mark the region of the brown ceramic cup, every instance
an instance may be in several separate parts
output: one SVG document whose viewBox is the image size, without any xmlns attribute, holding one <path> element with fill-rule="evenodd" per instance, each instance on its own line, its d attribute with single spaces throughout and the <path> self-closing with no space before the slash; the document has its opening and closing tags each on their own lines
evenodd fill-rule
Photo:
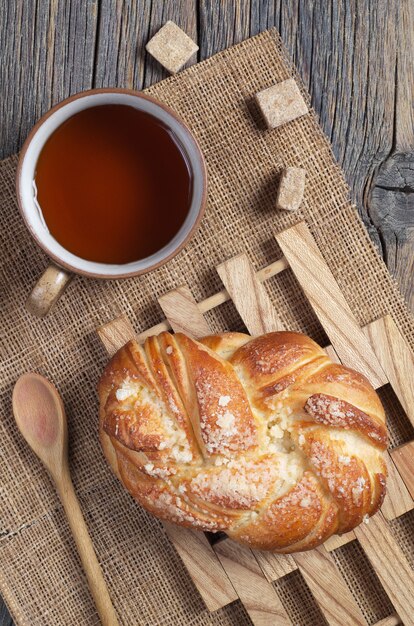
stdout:
<svg viewBox="0 0 414 626">
<path fill-rule="evenodd" d="M 29 311 L 40 317 L 46 315 L 59 298 L 73 274 L 80 274 L 94 278 L 115 279 L 131 277 L 146 273 L 166 263 L 184 247 L 196 230 L 204 213 L 207 196 L 207 177 L 204 159 L 198 145 L 191 132 L 172 110 L 149 96 L 131 90 L 113 89 L 97 89 L 77 94 L 61 102 L 40 119 L 27 138 L 20 155 L 17 172 L 17 196 L 20 210 L 24 220 L 33 238 L 51 259 L 52 263 L 40 278 L 29 297 L 26 304 Z M 36 199 L 36 190 L 34 184 L 37 160 L 44 145 L 53 132 L 69 118 L 84 109 L 106 104 L 121 104 L 131 106 L 154 116 L 170 129 L 180 142 L 191 171 L 193 182 L 192 198 L 189 211 L 183 225 L 167 245 L 150 256 L 127 264 L 119 265 L 99 263 L 83 259 L 66 250 L 49 232 Z"/>
</svg>

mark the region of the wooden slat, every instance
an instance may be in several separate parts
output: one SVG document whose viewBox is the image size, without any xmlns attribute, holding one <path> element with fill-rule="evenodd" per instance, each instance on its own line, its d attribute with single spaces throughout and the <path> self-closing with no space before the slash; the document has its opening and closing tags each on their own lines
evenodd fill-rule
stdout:
<svg viewBox="0 0 414 626">
<path fill-rule="evenodd" d="M 180 527 L 163 523 L 166 532 L 182 560 L 188 572 L 195 584 L 207 607 L 211 611 L 216 610 L 237 599 L 237 595 L 234 588 L 220 563 L 214 551 L 203 533 L 199 533 Z M 135 332 L 130 322 L 126 316 L 121 316 L 113 321 L 100 327 L 97 332 L 109 355 L 113 354 L 126 343 L 130 340 L 136 338 Z"/>
<path fill-rule="evenodd" d="M 376 389 L 388 381 L 368 340 L 360 328 L 333 275 L 322 256 L 306 223 L 302 222 L 276 235 L 276 239 L 306 296 L 330 339 L 342 362 L 364 373 Z"/>
<path fill-rule="evenodd" d="M 230 297 L 226 289 L 224 289 L 201 301 L 197 305 L 201 314 L 203 314 L 221 305 L 230 300 Z M 263 282 L 273 277 L 288 268 L 288 264 L 285 258 L 282 258 L 257 271 L 256 276 L 259 282 Z M 141 343 L 149 336 L 155 335 L 171 329 L 171 326 L 167 320 L 165 320 L 138 334 L 138 339 Z"/>
<path fill-rule="evenodd" d="M 332 626 L 355 625 L 365 626 L 366 622 L 348 587 L 345 583 L 336 565 L 328 551 L 322 546 L 311 551 L 295 554 L 295 559 L 304 578 L 321 609 L 327 622 Z"/>
<path fill-rule="evenodd" d="M 218 273 L 226 289 L 234 303 L 250 334 L 254 336 L 263 334 L 272 331 L 282 329 L 282 325 L 277 316 L 275 310 L 267 293 L 264 287 L 257 279 L 253 268 L 246 254 L 243 253 L 220 264 L 217 268 Z"/>
<path fill-rule="evenodd" d="M 224 540 L 215 547 L 216 552 L 224 568 L 229 575 L 236 590 L 251 620 L 255 626 L 283 626 L 291 623 L 274 587 L 267 581 L 252 551 L 229 540 Z"/>
<path fill-rule="evenodd" d="M 383 369 L 409 420 L 414 426 L 414 356 L 404 338 L 401 334 L 391 316 L 387 315 L 370 324 L 367 328 L 367 332 L 370 342 Z"/>
<path fill-rule="evenodd" d="M 264 575 L 252 551 L 240 546 L 240 555 L 232 558 L 224 556 L 234 552 L 234 548 L 226 546 L 233 543 L 226 539 L 214 545 L 214 550 L 250 616 L 253 624 L 258 625 L 274 623 L 288 624 L 286 614 L 274 589 Z M 173 329 L 184 329 L 187 334 L 193 335 L 191 324 L 193 324 L 196 333 L 202 329 L 202 335 L 209 334 L 210 330 L 189 289 L 181 287 L 171 291 L 160 299 L 160 303 L 165 313 L 169 311 L 173 312 L 173 318 L 166 318 Z M 260 593 L 259 600 L 252 595 L 252 581 L 249 576 L 252 571 L 254 575 L 254 584 Z M 179 317 L 179 311 L 183 312 L 183 321 Z"/>
<path fill-rule="evenodd" d="M 409 565 L 401 549 L 395 540 L 382 514 L 378 512 L 374 517 L 370 518 L 369 523 L 358 526 L 354 531 L 363 549 L 380 580 L 384 589 L 405 626 L 414 625 L 414 572 Z"/>
<path fill-rule="evenodd" d="M 326 549 L 330 552 L 347 544 L 357 539 L 356 538 L 354 531 L 350 531 L 342 535 L 333 535 L 323 544 Z"/>
<path fill-rule="evenodd" d="M 35 122 L 55 104 L 72 94 L 92 88 L 93 84 L 95 52 L 98 36 L 99 22 L 97 6 L 94 2 L 67 3 L 62 0 L 32 0 L 28 2 L 3 2 L 0 11 L 0 57 L 2 61 L 0 71 L 0 115 L 1 123 L 0 146 L 0 158 L 17 153 L 21 148 L 22 144 Z"/>
<path fill-rule="evenodd" d="M 381 510 L 384 516 L 388 520 L 392 520 L 406 513 L 414 508 L 414 504 L 413 499 L 409 492 L 405 483 L 406 476 L 400 472 L 398 470 L 391 455 L 387 453 L 385 457 L 388 469 L 387 486 L 387 492 Z M 414 462 L 412 462 L 411 471 L 414 472 Z"/>
<path fill-rule="evenodd" d="M 136 339 L 137 337 L 132 325 L 126 315 L 123 315 L 98 328 L 97 333 L 105 349 L 109 356 L 113 356 L 123 345 L 132 339 Z"/>
<path fill-rule="evenodd" d="M 238 595 L 234 587 L 204 533 L 183 528 L 166 522 L 162 522 L 169 538 L 183 561 L 207 607 L 210 611 L 214 611 L 238 599 Z"/>
<path fill-rule="evenodd" d="M 391 615 L 375 623 L 373 626 L 398 626 L 402 623 L 398 615 L 394 613 L 394 614 Z"/>
<path fill-rule="evenodd" d="M 291 555 L 286 554 L 275 554 L 270 552 L 254 550 L 254 554 L 265 576 L 269 582 L 275 581 L 297 569 L 298 567 Z"/>
<path fill-rule="evenodd" d="M 211 333 L 208 323 L 200 312 L 197 304 L 190 290 L 187 285 L 183 285 L 172 291 L 160 297 L 158 301 L 169 323 L 174 331 L 188 334 L 197 339 Z"/>
<path fill-rule="evenodd" d="M 358 607 L 329 552 L 322 548 L 320 552 L 311 557 L 307 557 L 294 554 L 293 558 L 308 583 L 310 589 L 324 616 L 328 623 L 337 626 L 344 623 L 339 621 L 341 615 L 346 616 L 350 624 L 364 624 L 363 620 Z M 282 324 L 272 312 L 272 304 L 266 293 L 258 282 L 251 265 L 246 255 L 242 254 L 231 259 L 217 268 L 221 278 L 233 300 L 237 310 L 251 335 L 283 329 Z M 328 567 L 336 588 L 336 604 L 332 606 L 332 598 L 329 589 L 329 579 L 325 576 Z M 312 566 L 308 565 L 312 557 Z"/>
<path fill-rule="evenodd" d="M 399 473 L 403 479 L 408 490 L 412 498 L 414 498 L 414 440 L 395 449 L 391 452 L 391 456 Z"/>
</svg>

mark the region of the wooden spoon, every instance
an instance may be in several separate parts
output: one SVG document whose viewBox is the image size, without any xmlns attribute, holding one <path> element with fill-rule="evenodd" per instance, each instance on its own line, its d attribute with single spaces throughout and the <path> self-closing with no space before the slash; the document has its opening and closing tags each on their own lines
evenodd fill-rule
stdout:
<svg viewBox="0 0 414 626">
<path fill-rule="evenodd" d="M 68 457 L 67 421 L 62 400 L 56 388 L 45 378 L 35 373 L 28 373 L 18 379 L 13 392 L 13 411 L 18 428 L 29 445 L 42 462 L 50 474 L 58 493 L 67 517 L 99 616 L 104 626 L 119 626 L 117 618 L 93 546 L 70 476 Z"/>
</svg>

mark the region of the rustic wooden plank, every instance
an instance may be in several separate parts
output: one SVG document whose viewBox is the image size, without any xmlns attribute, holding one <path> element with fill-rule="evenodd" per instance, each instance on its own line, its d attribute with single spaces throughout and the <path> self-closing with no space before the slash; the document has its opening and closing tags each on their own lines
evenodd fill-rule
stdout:
<svg viewBox="0 0 414 626">
<path fill-rule="evenodd" d="M 319 548 L 306 552 L 295 554 L 295 560 L 302 574 L 321 610 L 327 622 L 332 626 L 341 626 L 345 623 L 350 626 L 353 624 L 362 626 L 366 624 L 365 620 L 349 589 L 345 583 L 330 553 L 321 545 Z"/>
<path fill-rule="evenodd" d="M 180 332 L 192 335 L 192 336 L 197 339 L 212 333 L 206 320 L 201 313 L 197 304 L 190 290 L 187 285 L 183 285 L 157 299 L 166 317 L 174 332 Z"/>
<path fill-rule="evenodd" d="M 328 623 L 337 626 L 342 626 L 344 615 L 349 624 L 364 624 L 364 620 L 354 599 L 340 573 L 333 559 L 327 550 L 322 547 L 318 552 L 313 553 L 294 554 L 292 557 L 306 581 L 320 609 Z M 251 265 L 246 255 L 241 254 L 218 266 L 217 270 L 227 290 L 232 297 L 235 305 L 249 333 L 253 335 L 283 329 L 283 325 L 272 311 L 273 306 L 263 287 L 258 281 Z M 335 589 L 335 600 L 332 599 L 331 586 L 332 582 Z M 268 563 L 264 562 L 266 575 L 269 575 Z M 262 557 L 258 557 L 258 563 L 262 563 Z"/>
<path fill-rule="evenodd" d="M 401 549 L 395 540 L 382 514 L 378 512 L 374 517 L 370 518 L 369 523 L 358 526 L 354 531 L 358 540 L 379 578 L 384 589 L 402 621 L 407 626 L 414 625 L 414 597 L 412 593 L 414 586 L 414 572 L 409 565 Z"/>
<path fill-rule="evenodd" d="M 257 280 L 254 269 L 245 253 L 242 253 L 237 256 L 222 263 L 216 269 L 226 289 L 251 335 L 259 335 L 276 330 L 282 329 L 282 325 L 277 316 L 271 301 L 263 285 Z"/>
<path fill-rule="evenodd" d="M 25 2 L 2 2 L 0 29 L 0 117 L 2 124 L 0 151 L 0 158 L 18 151 L 35 121 L 54 104 L 72 94 L 91 87 L 93 79 L 94 53 L 97 25 L 97 2 L 67 2 L 63 0 L 32 0 Z"/>
<path fill-rule="evenodd" d="M 393 7 L 397 14 L 395 21 L 391 19 L 394 41 L 389 41 L 384 31 L 384 47 L 381 52 L 381 57 L 386 59 L 389 47 L 395 47 L 394 80 L 390 80 L 391 85 L 385 86 L 386 76 L 382 77 L 381 84 L 394 100 L 388 112 L 388 122 L 392 130 L 390 137 L 390 150 L 383 161 L 375 167 L 371 193 L 365 199 L 365 205 L 370 218 L 378 233 L 389 270 L 397 280 L 411 308 L 414 309 L 414 258 L 413 254 L 414 234 L 414 221 L 413 217 L 414 201 L 414 76 L 410 66 L 414 50 L 414 4 L 409 0 L 403 0 Z M 387 13 L 393 13 L 388 4 L 384 17 L 389 20 Z M 380 107 L 384 98 L 381 94 Z"/>
<path fill-rule="evenodd" d="M 13 623 L 10 615 L 5 604 L 3 602 L 1 598 L 0 599 L 0 626 L 13 626 Z"/>
<path fill-rule="evenodd" d="M 221 50 L 225 49 L 249 37 L 250 33 L 250 7 L 252 3 L 248 0 L 238 0 L 238 2 L 217 2 L 214 0 L 203 0 L 198 3 L 199 17 L 199 35 L 200 61 Z"/>
<path fill-rule="evenodd" d="M 355 368 L 366 375 L 375 388 L 385 384 L 387 380 L 369 342 L 358 324 L 333 275 L 322 256 L 306 223 L 302 222 L 276 235 L 276 239 L 306 296 L 324 328 L 341 360 L 345 364 Z"/>
<path fill-rule="evenodd" d="M 283 626 L 291 623 L 274 587 L 267 581 L 252 551 L 230 540 L 226 540 L 215 545 L 215 550 L 224 568 L 229 575 L 238 594 L 254 626 Z"/>
<path fill-rule="evenodd" d="M 95 83 L 97 87 L 112 86 L 136 89 L 142 89 L 169 76 L 168 72 L 154 59 L 145 50 L 145 46 L 148 41 L 168 20 L 172 20 L 190 36 L 197 43 L 197 0 L 177 0 L 173 2 L 164 2 L 160 0 L 140 0 L 140 2 L 118 2 L 114 4 L 113 0 L 100 0 L 100 25 L 96 64 Z M 187 65 L 195 63 L 197 59 L 193 57 Z"/>
<path fill-rule="evenodd" d="M 365 225 L 413 310 L 414 304 L 413 242 L 414 238 L 412 211 L 414 182 L 413 177 L 413 116 L 414 102 L 413 74 L 407 67 L 414 52 L 413 31 L 413 4 L 408 0 L 403 0 L 397 4 L 382 0 L 370 0 L 324 3 L 320 0 L 311 3 L 304 0 L 290 0 L 280 3 L 258 2 L 252 17 L 251 33 L 257 32 L 257 23 L 263 28 L 275 24 L 279 29 L 283 40 L 311 94 L 311 100 L 325 132 L 332 142 L 334 153 L 342 167 Z"/>
<path fill-rule="evenodd" d="M 145 55 L 144 46 L 149 37 L 168 19 L 173 19 L 201 44 L 200 58 L 204 58 L 252 34 L 273 26 L 277 26 L 289 51 L 311 93 L 313 105 L 328 136 L 333 142 L 334 152 L 344 169 L 365 223 L 409 301 L 413 296 L 412 255 L 413 228 L 410 209 L 413 189 L 410 155 L 413 151 L 412 132 L 412 74 L 406 66 L 413 53 L 413 7 L 408 0 L 393 5 L 385 0 L 326 4 L 318 0 L 314 3 L 298 0 L 267 2 L 215 3 L 195 0 L 166 3 L 142 0 L 138 3 L 104 0 L 87 3 L 38 2 L 4 3 L 0 37 L 1 55 L 4 62 L 0 70 L 1 99 L 8 116 L 2 116 L 6 147 L 0 145 L 5 156 L 18 148 L 40 109 L 44 112 L 51 85 L 67 96 L 67 84 L 71 92 L 91 86 L 94 61 L 93 49 L 96 24 L 99 16 L 99 37 L 93 84 L 97 86 L 109 85 L 132 86 L 139 89 L 166 75 Z M 35 72 L 28 66 L 26 59 L 39 61 Z M 22 130 L 17 113 L 23 112 L 26 121 Z M 384 194 L 376 201 L 377 190 Z M 387 167 L 387 158 L 391 155 L 391 164 Z"/>
<path fill-rule="evenodd" d="M 397 448 L 391 451 L 391 456 L 399 473 L 404 481 L 407 488 L 413 499 L 414 497 L 414 440 Z"/>
<path fill-rule="evenodd" d="M 181 558 L 188 572 L 209 610 L 214 611 L 238 598 L 228 577 L 220 564 L 212 547 L 203 533 L 199 533 L 163 522 L 164 529 Z M 110 356 L 130 340 L 136 338 L 136 334 L 127 316 L 122 316 L 97 329 L 97 333 Z"/>
<path fill-rule="evenodd" d="M 374 351 L 406 414 L 414 426 L 414 356 L 404 338 L 401 334 L 391 316 L 388 315 L 377 320 L 369 325 L 366 332 Z"/>
</svg>

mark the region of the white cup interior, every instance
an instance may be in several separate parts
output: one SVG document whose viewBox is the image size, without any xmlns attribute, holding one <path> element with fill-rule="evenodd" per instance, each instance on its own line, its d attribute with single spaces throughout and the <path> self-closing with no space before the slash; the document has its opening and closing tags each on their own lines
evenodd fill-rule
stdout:
<svg viewBox="0 0 414 626">
<path fill-rule="evenodd" d="M 197 220 L 202 206 L 204 189 L 204 166 L 197 144 L 186 128 L 169 112 L 155 102 L 130 93 L 118 92 L 100 92 L 78 97 L 58 108 L 44 120 L 32 137 L 21 163 L 18 186 L 21 207 L 30 231 L 50 256 L 65 267 L 87 275 L 107 277 L 128 276 L 144 272 L 150 268 L 161 263 L 174 254 L 187 238 Z M 111 264 L 99 263 L 83 259 L 66 250 L 49 232 L 36 199 L 36 192 L 34 181 L 38 157 L 50 135 L 64 122 L 79 111 L 104 104 L 118 104 L 127 105 L 151 114 L 165 124 L 174 134 L 183 148 L 193 176 L 193 191 L 191 205 L 185 221 L 174 237 L 160 250 L 148 257 L 125 264 Z"/>
</svg>

